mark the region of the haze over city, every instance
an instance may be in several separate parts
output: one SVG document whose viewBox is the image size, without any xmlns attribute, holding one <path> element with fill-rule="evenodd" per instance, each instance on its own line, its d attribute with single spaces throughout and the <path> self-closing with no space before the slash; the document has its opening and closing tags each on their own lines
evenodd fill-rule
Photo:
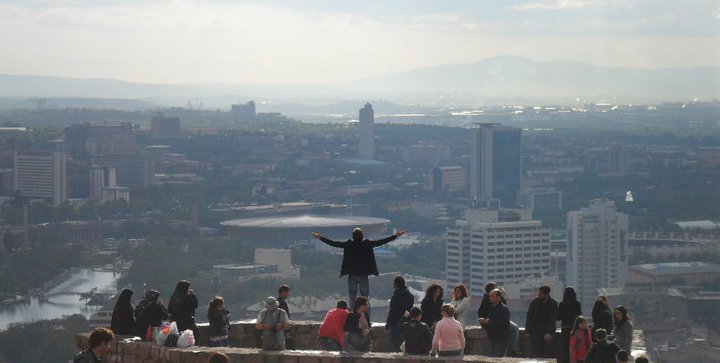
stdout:
<svg viewBox="0 0 720 363">
<path fill-rule="evenodd" d="M 444 355 L 448 361 L 562 363 L 717 363 L 720 340 L 720 2 L 707 0 L 332 1 L 328 0 L 0 0 L 0 363 L 91 362 L 234 362 L 413 363 Z"/>
<path fill-rule="evenodd" d="M 676 1 L 596 1 L 592 0 L 464 1 L 443 2 L 427 1 L 365 1 L 361 2 L 307 1 L 201 1 L 185 0 L 152 2 L 138 1 L 5 1 L 0 7 L 0 73 L 88 78 L 108 78 L 134 82 L 167 84 L 188 83 L 307 84 L 353 80 L 447 64 L 471 63 L 498 55 L 526 57 L 538 61 L 573 61 L 618 68 L 675 68 L 720 66 L 720 7 L 712 0 Z"/>
</svg>

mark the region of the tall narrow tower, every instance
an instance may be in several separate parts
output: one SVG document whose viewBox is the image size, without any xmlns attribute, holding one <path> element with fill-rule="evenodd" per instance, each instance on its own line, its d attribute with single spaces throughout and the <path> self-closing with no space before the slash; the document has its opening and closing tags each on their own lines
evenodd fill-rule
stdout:
<svg viewBox="0 0 720 363">
<path fill-rule="evenodd" d="M 471 147 L 471 176 L 470 180 L 471 198 L 481 200 L 499 199 L 502 207 L 511 208 L 517 206 L 517 193 L 520 188 L 521 168 L 521 129 L 514 128 L 492 123 L 478 124 L 473 133 Z"/>
<path fill-rule="evenodd" d="M 373 160 L 374 158 L 374 112 L 370 103 L 366 103 L 364 107 L 359 110 L 359 124 L 360 128 L 359 141 L 359 158 Z"/>
</svg>

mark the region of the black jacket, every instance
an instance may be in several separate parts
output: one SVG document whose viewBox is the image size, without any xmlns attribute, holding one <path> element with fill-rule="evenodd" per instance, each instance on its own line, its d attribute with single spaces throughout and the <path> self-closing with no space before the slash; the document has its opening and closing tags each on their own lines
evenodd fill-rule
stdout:
<svg viewBox="0 0 720 363">
<path fill-rule="evenodd" d="M 495 306 L 490 306 L 487 317 L 489 321 L 487 325 L 487 329 L 488 339 L 492 342 L 500 342 L 498 343 L 507 342 L 510 338 L 510 312 L 507 306 L 502 302 Z"/>
<path fill-rule="evenodd" d="M 73 363 L 98 363 L 102 362 L 100 358 L 94 356 L 94 354 L 90 348 L 87 349 L 82 351 L 76 354 L 74 358 L 73 359 Z"/>
<path fill-rule="evenodd" d="M 357 275 L 366 276 L 373 275 L 378 276 L 379 274 L 373 249 L 390 242 L 398 238 L 394 235 L 377 241 L 366 240 L 349 240 L 345 242 L 340 242 L 331 240 L 324 237 L 320 237 L 321 241 L 331 246 L 343 249 L 343 258 L 340 276 L 349 275 Z"/>
<path fill-rule="evenodd" d="M 592 310 L 592 314 L 593 324 L 592 329 L 593 339 L 595 336 L 595 332 L 599 329 L 605 329 L 609 335 L 614 328 L 613 319 L 612 313 L 609 307 L 602 301 L 599 300 L 595 302 Z"/>
<path fill-rule="evenodd" d="M 131 304 L 130 300 L 133 293 L 130 289 L 124 289 L 119 296 L 113 310 L 110 329 L 117 335 L 136 335 L 136 324 L 134 316 L 134 309 Z"/>
<path fill-rule="evenodd" d="M 616 354 L 621 348 L 614 343 L 606 341 L 600 341 L 592 346 L 588 352 L 585 358 L 585 363 L 617 363 Z"/>
<path fill-rule="evenodd" d="M 290 319 L 290 315 L 289 310 L 286 299 L 281 297 L 278 297 L 277 299 L 279 306 L 279 308 L 285 310 L 286 314 L 287 312 L 288 319 Z"/>
<path fill-rule="evenodd" d="M 574 326 L 574 322 L 577 317 L 582 314 L 581 308 L 581 304 L 577 301 L 571 301 L 569 302 L 563 301 L 559 303 L 558 311 L 558 315 L 557 319 L 561 322 L 561 327 L 568 327 L 572 328 Z"/>
<path fill-rule="evenodd" d="M 347 317 L 344 324 L 343 330 L 347 332 L 359 332 L 360 330 L 359 325 L 360 315 L 357 311 L 352 311 Z"/>
<path fill-rule="evenodd" d="M 479 307 L 477 313 L 478 318 L 484 318 L 488 317 L 489 310 L 492 305 L 489 298 L 489 294 L 488 293 L 484 293 L 483 298 Z"/>
<path fill-rule="evenodd" d="M 443 300 L 439 299 L 435 301 L 430 297 L 427 296 L 422 300 L 421 305 L 422 317 L 421 321 L 430 326 L 442 319 L 442 313 L 441 309 L 443 304 Z"/>
<path fill-rule="evenodd" d="M 402 324 L 402 330 L 405 341 L 405 354 L 428 355 L 432 347 L 433 334 L 427 324 L 413 319 Z"/>
<path fill-rule="evenodd" d="M 490 310 L 490 308 L 492 305 L 490 301 L 489 294 L 485 292 L 479 308 L 478 309 L 477 314 L 478 318 L 487 318 Z M 501 299 L 502 303 L 506 305 L 507 305 L 506 299 L 502 298 Z M 480 325 L 484 328 L 487 329 L 487 327 L 483 324 Z"/>
<path fill-rule="evenodd" d="M 527 332 L 531 334 L 554 334 L 556 330 L 556 324 L 558 312 L 558 303 L 550 296 L 547 301 L 543 302 L 540 298 L 535 298 L 530 305 L 527 314 L 525 326 Z"/>
<path fill-rule="evenodd" d="M 227 311 L 215 310 L 212 314 L 209 319 L 209 323 L 208 334 L 211 337 L 227 336 L 228 334 L 229 317 Z"/>
<path fill-rule="evenodd" d="M 414 297 L 406 286 L 395 289 L 392 298 L 391 297 L 389 312 L 386 321 L 386 327 L 395 326 L 399 325 L 404 314 L 413 307 L 414 301 Z"/>
<path fill-rule="evenodd" d="M 143 339 L 145 339 L 148 326 L 159 327 L 163 321 L 168 319 L 169 315 L 165 307 L 158 302 L 152 302 L 148 307 L 143 310 L 141 315 L 137 313 L 135 314 L 137 330 L 135 334 Z"/>
</svg>

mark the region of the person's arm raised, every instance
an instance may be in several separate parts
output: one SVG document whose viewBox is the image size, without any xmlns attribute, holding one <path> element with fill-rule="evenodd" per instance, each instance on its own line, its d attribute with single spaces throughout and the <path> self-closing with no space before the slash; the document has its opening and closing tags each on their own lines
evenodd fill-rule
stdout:
<svg viewBox="0 0 720 363">
<path fill-rule="evenodd" d="M 394 234 L 386 238 L 380 240 L 370 241 L 372 247 L 377 247 L 388 243 L 392 241 L 405 234 L 405 230 L 400 229 L 402 230 L 399 230 Z"/>
<path fill-rule="evenodd" d="M 319 240 L 328 245 L 334 247 L 340 248 L 344 248 L 345 247 L 345 243 L 344 242 L 340 242 L 328 239 L 329 238 L 324 237 L 317 232 L 313 232 L 312 235 Z"/>
</svg>

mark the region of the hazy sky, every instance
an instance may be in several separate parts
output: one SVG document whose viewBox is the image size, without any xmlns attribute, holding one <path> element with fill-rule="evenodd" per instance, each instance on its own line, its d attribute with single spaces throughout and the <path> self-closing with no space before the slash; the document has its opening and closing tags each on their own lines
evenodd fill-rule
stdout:
<svg viewBox="0 0 720 363">
<path fill-rule="evenodd" d="M 538 60 L 572 60 L 617 67 L 653 67 L 720 66 L 720 0 L 624 0 L 432 1 L 416 0 L 312 1 L 290 0 L 251 1 L 226 0 L 124 1 L 96 0 L 39 0 L 17 1 L 0 0 L 0 73 L 112 78 L 139 82 L 166 83 L 208 82 L 293 84 L 354 79 L 448 63 L 467 63 L 498 55 L 526 56 Z"/>
</svg>

